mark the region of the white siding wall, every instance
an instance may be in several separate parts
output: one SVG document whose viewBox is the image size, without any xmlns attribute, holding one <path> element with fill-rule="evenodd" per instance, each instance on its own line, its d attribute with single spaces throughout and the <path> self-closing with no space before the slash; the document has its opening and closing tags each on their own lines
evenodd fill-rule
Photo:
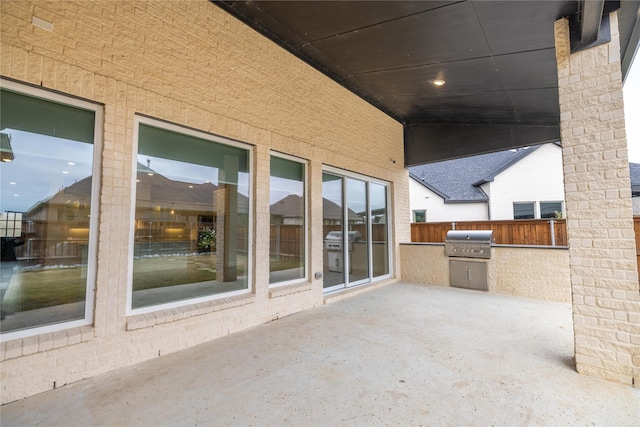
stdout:
<svg viewBox="0 0 640 427">
<path fill-rule="evenodd" d="M 564 201 L 563 170 L 561 148 L 554 144 L 545 144 L 496 176 L 493 182 L 489 183 L 491 198 L 490 204 L 491 220 L 513 219 L 513 202 L 536 202 L 536 217 L 539 217 L 539 202 Z"/>
<path fill-rule="evenodd" d="M 443 198 L 422 185 L 412 178 L 409 178 L 410 204 L 411 215 L 410 219 L 413 223 L 413 210 L 427 210 L 427 222 L 464 221 L 487 220 L 487 207 L 486 203 L 445 204 Z"/>
</svg>

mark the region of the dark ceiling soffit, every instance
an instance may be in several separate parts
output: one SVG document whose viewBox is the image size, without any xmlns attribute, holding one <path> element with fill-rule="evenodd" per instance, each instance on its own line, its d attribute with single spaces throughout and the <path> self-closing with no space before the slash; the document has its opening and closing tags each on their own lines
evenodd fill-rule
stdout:
<svg viewBox="0 0 640 427">
<path fill-rule="evenodd" d="M 421 124 L 407 124 L 404 129 L 405 167 L 418 166 L 418 165 L 494 152 L 510 149 L 560 141 L 560 125 L 456 125 L 419 123 Z"/>
<path fill-rule="evenodd" d="M 295 44 L 288 42 L 273 32 L 268 30 L 268 26 L 278 26 L 282 27 L 282 24 L 275 20 L 270 15 L 263 13 L 260 17 L 262 20 L 269 21 L 269 25 L 263 25 L 258 21 L 246 16 L 241 9 L 244 2 L 232 0 L 209 0 L 210 2 L 224 10 L 232 16 L 275 43 L 282 48 L 307 64 L 317 70 L 359 97 L 369 103 L 389 116 L 401 122 L 405 122 L 407 118 L 403 116 L 399 116 L 374 99 L 365 94 L 341 76 L 324 67 L 317 61 L 312 60 L 303 52 L 295 48 Z M 287 29 L 287 32 L 292 39 L 301 40 L 300 45 L 305 45 L 304 41 L 296 36 L 293 32 Z"/>
<path fill-rule="evenodd" d="M 581 23 L 580 28 L 580 35 L 579 40 L 583 43 L 589 43 L 594 41 L 598 38 L 603 15 L 605 0 L 592 0 L 590 1 L 581 1 L 579 4 L 579 18 Z"/>
<path fill-rule="evenodd" d="M 571 17 L 569 21 L 570 27 L 571 52 L 574 53 L 606 43 L 610 42 L 611 38 L 609 19 L 609 13 L 620 8 L 620 1 L 588 0 L 581 0 L 579 3 L 579 9 L 578 14 Z"/>
<path fill-rule="evenodd" d="M 640 19 L 637 19 L 634 24 L 633 28 L 629 37 L 629 42 L 628 42 L 626 51 L 623 56 L 621 65 L 623 77 L 624 81 L 625 81 L 632 63 L 637 54 L 640 49 Z"/>
</svg>

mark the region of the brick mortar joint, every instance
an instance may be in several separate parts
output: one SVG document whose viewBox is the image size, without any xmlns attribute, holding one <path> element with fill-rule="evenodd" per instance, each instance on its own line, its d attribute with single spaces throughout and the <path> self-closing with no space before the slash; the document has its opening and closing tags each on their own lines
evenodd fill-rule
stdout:
<svg viewBox="0 0 640 427">
<path fill-rule="evenodd" d="M 297 293 L 309 291 L 313 289 L 313 283 L 306 281 L 304 282 L 289 285 L 272 287 L 269 290 L 269 298 L 278 298 L 290 295 Z"/>
<path fill-rule="evenodd" d="M 164 309 L 147 313 L 133 315 L 126 318 L 126 330 L 129 331 L 147 328 L 166 323 L 175 323 L 176 321 L 239 307 L 246 305 L 255 303 L 255 296 L 252 292 L 238 296 L 228 297 L 209 301 L 202 303 L 191 304 L 179 307 Z M 149 321 L 150 316 L 154 316 L 154 320 Z M 178 312 L 180 312 L 179 318 L 176 318 Z"/>
<path fill-rule="evenodd" d="M 82 344 L 95 339 L 94 328 L 92 325 L 85 325 L 54 332 L 39 334 L 3 341 L 0 345 L 3 349 L 0 355 L 0 361 L 4 361 L 24 357 L 28 357 L 40 353 L 44 353 L 58 350 L 72 346 Z M 48 348 L 43 350 L 40 349 L 40 343 L 45 341 L 48 336 L 52 337 L 47 341 L 55 341 L 52 335 L 61 332 L 65 333 L 67 343 L 61 346 Z M 13 348 L 24 348 L 33 344 L 39 348 L 35 352 L 24 355 L 22 350 L 19 355 L 11 356 L 7 356 L 7 347 Z M 71 337 L 76 335 L 80 335 L 80 340 L 73 342 L 69 342 Z M 35 343 L 30 343 L 31 340 L 35 340 Z M 86 333 L 91 332 L 91 337 Z M 84 335 L 89 338 L 83 338 Z"/>
</svg>

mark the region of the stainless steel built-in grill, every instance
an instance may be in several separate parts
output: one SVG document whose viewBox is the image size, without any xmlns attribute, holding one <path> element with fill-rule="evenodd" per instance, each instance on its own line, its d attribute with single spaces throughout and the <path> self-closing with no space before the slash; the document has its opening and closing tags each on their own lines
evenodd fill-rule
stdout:
<svg viewBox="0 0 640 427">
<path fill-rule="evenodd" d="M 491 245 L 493 241 L 493 230 L 452 230 L 447 232 L 445 243 L 445 251 L 447 256 L 454 257 L 479 258 L 483 258 L 487 259 L 491 258 Z"/>
<path fill-rule="evenodd" d="M 488 271 L 486 259 L 491 259 L 491 245 L 493 242 L 493 231 L 489 230 L 452 230 L 447 233 L 445 241 L 445 251 L 446 255 L 452 258 L 477 258 L 473 260 L 450 259 L 449 264 L 450 286 L 479 290 L 488 290 Z"/>
</svg>

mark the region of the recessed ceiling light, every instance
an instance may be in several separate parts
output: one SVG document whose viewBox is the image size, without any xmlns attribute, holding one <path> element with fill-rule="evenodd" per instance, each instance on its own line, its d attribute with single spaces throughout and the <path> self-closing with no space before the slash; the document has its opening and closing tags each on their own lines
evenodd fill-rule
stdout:
<svg viewBox="0 0 640 427">
<path fill-rule="evenodd" d="M 75 162 L 72 162 L 70 161 L 66 163 L 69 165 L 75 165 Z"/>
<path fill-rule="evenodd" d="M 188 188 L 193 188 L 193 185 L 189 185 Z"/>
<path fill-rule="evenodd" d="M 10 182 L 10 185 L 16 185 L 16 182 L 12 182 L 14 181 Z"/>
<path fill-rule="evenodd" d="M 434 81 L 433 79 L 433 84 L 436 86 L 443 86 L 446 82 L 442 79 L 435 79 Z"/>
<path fill-rule="evenodd" d="M 63 174 L 67 174 L 70 172 L 66 171 L 63 170 L 62 172 Z"/>
<path fill-rule="evenodd" d="M 154 174 L 153 173 L 149 173 L 146 175 L 150 176 L 154 176 Z"/>
</svg>

